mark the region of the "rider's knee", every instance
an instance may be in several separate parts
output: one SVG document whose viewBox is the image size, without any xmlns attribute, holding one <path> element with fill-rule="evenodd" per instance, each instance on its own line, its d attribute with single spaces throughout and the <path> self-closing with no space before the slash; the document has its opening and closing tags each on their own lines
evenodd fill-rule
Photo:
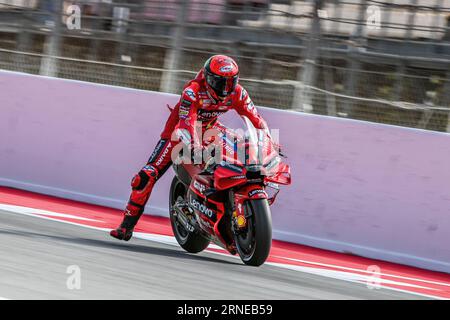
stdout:
<svg viewBox="0 0 450 320">
<path fill-rule="evenodd" d="M 154 167 L 150 165 L 147 165 L 139 171 L 133 178 L 131 182 L 132 189 L 135 190 L 142 190 L 146 188 L 149 184 L 153 184 L 156 180 L 158 176 L 158 170 Z"/>
</svg>

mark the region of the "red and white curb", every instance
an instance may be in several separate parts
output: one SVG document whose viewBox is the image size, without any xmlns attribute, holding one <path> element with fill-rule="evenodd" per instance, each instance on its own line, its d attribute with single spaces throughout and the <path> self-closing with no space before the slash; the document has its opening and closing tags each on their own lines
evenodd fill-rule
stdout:
<svg viewBox="0 0 450 320">
<path fill-rule="evenodd" d="M 368 289 L 382 288 L 439 299 L 450 299 L 450 274 L 430 271 L 387 262 L 338 253 L 280 241 L 274 240 L 271 252 L 266 264 L 292 270 L 366 285 Z M 61 222 L 106 232 L 117 226 L 123 218 L 119 210 L 52 197 L 19 190 L 0 187 L 0 210 Z M 134 237 L 171 245 L 178 246 L 171 229 L 169 220 L 167 218 L 144 215 L 135 230 Z M 223 249 L 215 245 L 210 245 L 206 251 L 216 254 L 231 256 Z"/>
</svg>

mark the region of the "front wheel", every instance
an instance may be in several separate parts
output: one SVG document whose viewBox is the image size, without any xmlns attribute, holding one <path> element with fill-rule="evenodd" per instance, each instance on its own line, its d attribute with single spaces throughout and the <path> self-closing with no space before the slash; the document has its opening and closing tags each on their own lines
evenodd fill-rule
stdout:
<svg viewBox="0 0 450 320">
<path fill-rule="evenodd" d="M 247 200 L 244 207 L 247 219 L 247 225 L 244 230 L 240 230 L 234 234 L 236 246 L 238 252 L 241 259 L 245 264 L 253 266 L 260 266 L 265 262 L 270 252 L 272 240 L 272 222 L 270 209 L 267 199 Z"/>
</svg>

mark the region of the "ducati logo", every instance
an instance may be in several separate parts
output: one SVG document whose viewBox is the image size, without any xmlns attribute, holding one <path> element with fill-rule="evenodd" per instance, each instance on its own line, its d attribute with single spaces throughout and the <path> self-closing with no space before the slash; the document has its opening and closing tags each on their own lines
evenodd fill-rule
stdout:
<svg viewBox="0 0 450 320">
<path fill-rule="evenodd" d="M 206 187 L 206 186 L 202 184 L 195 180 L 194 183 L 194 188 L 201 192 L 202 194 L 205 191 Z"/>
<path fill-rule="evenodd" d="M 233 68 L 233 66 L 231 65 L 224 65 L 226 66 L 222 66 L 220 69 L 221 72 L 228 72 L 232 70 Z"/>
</svg>

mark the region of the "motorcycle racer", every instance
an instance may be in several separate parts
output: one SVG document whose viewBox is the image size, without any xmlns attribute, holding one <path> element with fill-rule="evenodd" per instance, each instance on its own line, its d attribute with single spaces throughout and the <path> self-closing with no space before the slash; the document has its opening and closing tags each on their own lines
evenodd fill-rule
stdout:
<svg viewBox="0 0 450 320">
<path fill-rule="evenodd" d="M 125 209 L 122 223 L 115 229 L 110 232 L 111 237 L 127 241 L 131 239 L 134 228 L 143 212 L 156 181 L 165 173 L 172 163 L 171 153 L 178 141 L 171 140 L 174 131 L 183 143 L 195 147 L 201 147 L 202 143 L 195 132 L 195 124 L 201 122 L 202 132 L 211 128 L 224 131 L 225 127 L 218 121 L 218 117 L 233 108 L 239 115 L 247 117 L 257 129 L 268 130 L 267 124 L 257 111 L 247 92 L 239 83 L 239 69 L 237 63 L 230 57 L 223 55 L 216 55 L 209 58 L 193 80 L 189 81 L 184 88 L 179 101 L 171 112 L 169 117 L 161 134 L 160 139 L 146 164 L 133 178 L 131 182 L 132 191 Z"/>
</svg>

